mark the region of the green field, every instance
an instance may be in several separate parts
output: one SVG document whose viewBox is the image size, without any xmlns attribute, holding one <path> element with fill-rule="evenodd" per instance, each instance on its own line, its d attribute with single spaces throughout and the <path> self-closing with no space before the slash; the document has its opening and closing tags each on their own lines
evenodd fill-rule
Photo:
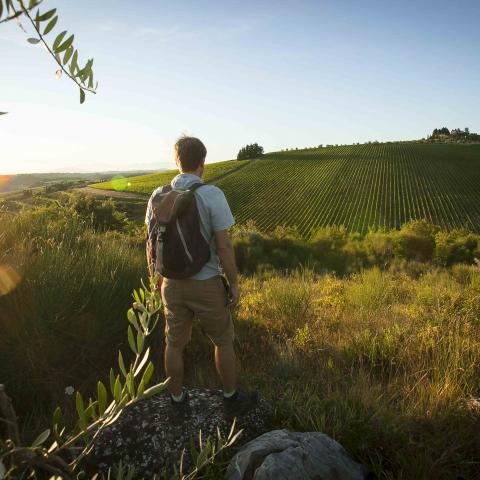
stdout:
<svg viewBox="0 0 480 480">
<path fill-rule="evenodd" d="M 151 194 L 154 189 L 160 186 L 168 183 L 178 174 L 178 170 L 169 170 L 162 172 L 126 178 L 118 177 L 110 181 L 89 185 L 93 187 L 106 190 L 111 190 L 135 192 Z M 249 163 L 249 160 L 237 161 L 230 160 L 205 165 L 204 180 L 208 182 L 220 177 Z"/>
<path fill-rule="evenodd" d="M 412 219 L 425 219 L 446 229 L 465 227 L 480 232 L 480 145 L 440 145 L 404 143 L 345 146 L 271 153 L 213 182 L 224 190 L 238 223 L 254 220 L 261 229 L 270 230 L 279 225 L 297 226 L 302 235 L 308 237 L 318 228 L 330 225 L 344 225 L 351 231 L 365 232 L 371 227 L 397 228 Z M 130 183 L 126 190 L 150 193 L 156 186 L 169 181 L 175 172 L 143 176 L 127 179 Z M 208 165 L 206 181 L 215 177 L 212 168 L 219 168 L 223 174 L 239 163 L 232 161 Z M 111 184 L 99 184 L 104 188 L 112 188 Z"/>
</svg>

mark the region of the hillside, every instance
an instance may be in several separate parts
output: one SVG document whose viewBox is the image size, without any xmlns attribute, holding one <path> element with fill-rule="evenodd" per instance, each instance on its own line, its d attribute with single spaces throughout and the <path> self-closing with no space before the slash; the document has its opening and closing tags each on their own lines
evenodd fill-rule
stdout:
<svg viewBox="0 0 480 480">
<path fill-rule="evenodd" d="M 309 237 L 317 228 L 329 225 L 343 225 L 353 231 L 365 232 L 370 227 L 397 228 L 409 220 L 424 218 L 444 228 L 466 227 L 480 232 L 480 145 L 446 145 L 393 143 L 344 146 L 270 153 L 255 162 L 247 162 L 244 168 L 234 170 L 239 162 L 233 161 L 207 165 L 205 180 L 216 178 L 213 182 L 225 191 L 238 223 L 254 220 L 260 228 L 268 230 L 280 225 L 296 226 L 303 235 Z M 150 193 L 155 186 L 170 181 L 175 171 L 129 179 L 130 184 L 126 190 Z M 213 168 L 230 173 L 222 178 L 215 176 Z M 99 184 L 105 188 L 113 188 L 108 184 Z"/>
<path fill-rule="evenodd" d="M 37 188 L 61 183 L 66 184 L 82 182 L 91 182 L 107 180 L 111 179 L 115 175 L 138 175 L 148 173 L 144 170 L 139 171 L 119 172 L 98 172 L 84 173 L 72 172 L 60 173 L 56 172 L 50 173 L 34 173 L 6 175 L 0 175 L 0 193 L 5 193 L 19 191 L 26 189 Z"/>
<path fill-rule="evenodd" d="M 125 178 L 118 178 L 105 182 L 89 185 L 92 187 L 101 189 L 144 193 L 145 194 L 151 194 L 154 189 L 161 185 L 167 184 L 178 174 L 178 170 L 168 170 L 162 172 Z M 225 174 L 234 172 L 241 167 L 247 165 L 250 161 L 235 161 L 231 160 L 209 164 L 205 165 L 204 180 L 207 182 L 222 178 Z"/>
</svg>

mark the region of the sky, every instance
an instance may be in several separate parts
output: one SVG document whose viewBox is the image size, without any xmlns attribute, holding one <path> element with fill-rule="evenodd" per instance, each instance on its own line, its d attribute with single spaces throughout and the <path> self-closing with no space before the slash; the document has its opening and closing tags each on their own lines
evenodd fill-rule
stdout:
<svg viewBox="0 0 480 480">
<path fill-rule="evenodd" d="M 327 144 L 423 138 L 436 127 L 469 127 L 472 132 L 480 132 L 480 57 L 477 50 L 480 43 L 480 4 L 477 0 L 435 1 L 424 0 L 393 2 L 363 0 L 269 1 L 255 0 L 232 1 L 96 0 L 44 0 L 42 10 L 58 7 L 59 20 L 49 39 L 64 29 L 75 34 L 75 45 L 83 62 L 94 57 L 94 73 L 99 82 L 98 95 L 88 95 L 85 103 L 80 106 L 78 88 L 67 78 L 55 79 L 55 63 L 40 46 L 28 44 L 26 35 L 14 23 L 0 24 L 0 111 L 10 112 L 0 116 L 0 174 L 28 172 L 126 170 L 174 168 L 172 145 L 181 134 L 199 136 L 208 148 L 207 162 L 233 159 L 244 144 L 257 142 L 267 151 Z"/>
</svg>

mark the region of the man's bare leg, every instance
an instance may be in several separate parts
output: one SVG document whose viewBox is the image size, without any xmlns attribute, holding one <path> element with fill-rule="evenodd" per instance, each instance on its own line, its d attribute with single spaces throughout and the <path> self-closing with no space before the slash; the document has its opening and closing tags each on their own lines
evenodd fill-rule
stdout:
<svg viewBox="0 0 480 480">
<path fill-rule="evenodd" d="M 184 372 L 183 351 L 184 347 L 175 347 L 167 344 L 165 348 L 164 360 L 165 366 L 166 376 L 171 378 L 167 387 L 170 394 L 176 397 L 182 396 L 182 389 Z"/>
<path fill-rule="evenodd" d="M 236 389 L 236 359 L 233 344 L 229 345 L 215 347 L 215 360 L 216 368 L 222 382 L 224 392 L 228 394 L 234 392 Z"/>
</svg>

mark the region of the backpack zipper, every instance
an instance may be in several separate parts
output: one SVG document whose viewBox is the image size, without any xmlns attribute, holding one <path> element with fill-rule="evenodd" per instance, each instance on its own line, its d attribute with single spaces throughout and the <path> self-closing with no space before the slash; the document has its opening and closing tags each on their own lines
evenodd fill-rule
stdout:
<svg viewBox="0 0 480 480">
<path fill-rule="evenodd" d="M 177 217 L 176 224 L 177 230 L 178 232 L 184 248 L 184 250 L 189 259 L 192 264 L 193 262 L 193 258 L 190 253 L 186 244 L 186 242 L 180 227 L 179 222 Z"/>
</svg>

